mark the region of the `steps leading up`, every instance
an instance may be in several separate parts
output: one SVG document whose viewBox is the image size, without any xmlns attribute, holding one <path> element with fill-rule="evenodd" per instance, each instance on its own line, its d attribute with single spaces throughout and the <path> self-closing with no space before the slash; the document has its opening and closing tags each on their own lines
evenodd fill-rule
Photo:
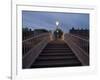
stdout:
<svg viewBox="0 0 100 80">
<path fill-rule="evenodd" d="M 65 67 L 70 66 L 81 66 L 81 63 L 80 62 L 72 51 L 69 47 L 64 41 L 60 40 L 55 40 L 57 41 L 52 41 L 49 43 L 47 45 L 44 49 L 40 54 L 39 56 L 32 65 L 31 68 L 39 68 L 54 67 L 63 67 L 67 66 Z"/>
</svg>

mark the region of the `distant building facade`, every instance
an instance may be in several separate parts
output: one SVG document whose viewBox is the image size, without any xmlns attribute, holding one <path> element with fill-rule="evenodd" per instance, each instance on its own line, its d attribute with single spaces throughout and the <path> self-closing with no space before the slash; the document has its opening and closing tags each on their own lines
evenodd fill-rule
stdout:
<svg viewBox="0 0 100 80">
<path fill-rule="evenodd" d="M 34 29 L 34 36 L 39 35 L 44 33 L 48 33 L 49 31 L 45 29 Z"/>
<path fill-rule="evenodd" d="M 89 38 L 89 29 L 76 29 L 73 27 L 74 28 L 70 29 L 69 33 L 82 36 Z"/>
</svg>

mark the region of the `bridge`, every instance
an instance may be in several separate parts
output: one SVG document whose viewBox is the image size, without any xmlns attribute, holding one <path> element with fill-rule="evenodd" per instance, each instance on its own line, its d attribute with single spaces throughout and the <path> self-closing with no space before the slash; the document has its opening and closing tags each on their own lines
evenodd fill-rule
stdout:
<svg viewBox="0 0 100 80">
<path fill-rule="evenodd" d="M 56 67 L 60 67 L 77 66 L 88 66 L 89 64 L 89 43 L 88 39 L 86 39 L 76 35 L 68 33 L 64 33 L 62 38 L 60 39 L 54 39 L 54 38 L 53 34 L 49 32 L 50 33 L 45 33 L 38 35 L 34 37 L 32 37 L 22 41 L 22 65 L 23 69 L 32 68 L 39 68 Z"/>
</svg>

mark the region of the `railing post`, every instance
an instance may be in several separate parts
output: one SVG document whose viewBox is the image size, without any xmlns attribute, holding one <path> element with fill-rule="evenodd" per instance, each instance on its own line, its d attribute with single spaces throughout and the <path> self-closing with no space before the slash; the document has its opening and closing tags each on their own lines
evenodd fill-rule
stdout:
<svg viewBox="0 0 100 80">
<path fill-rule="evenodd" d="M 81 61 L 82 65 L 89 65 L 89 54 L 88 54 L 88 50 L 87 49 L 89 45 L 88 44 L 89 44 L 89 41 L 88 40 L 83 39 L 79 37 L 67 33 L 64 36 L 64 40 L 69 46 L 78 58 Z M 86 50 L 85 50 L 86 47 Z M 88 46 L 87 45 L 88 45 Z M 85 47 L 85 48 L 84 47 Z"/>
<path fill-rule="evenodd" d="M 39 55 L 42 50 L 51 39 L 50 38 L 50 33 L 46 34 L 45 34 L 34 37 L 23 41 L 23 47 L 21 48 L 25 48 L 24 49 L 23 53 L 24 52 L 22 63 L 23 63 L 23 68 L 29 68 L 31 65 Z M 36 42 L 38 44 L 32 45 L 32 43 L 35 41 L 39 40 L 40 40 L 38 43 Z M 28 51 L 26 53 L 26 48 L 25 50 L 26 46 L 29 46 L 27 47 Z M 30 49 L 30 47 L 31 47 L 31 48 Z M 28 48 L 29 48 L 29 49 L 28 50 Z M 31 44 L 30 44 L 30 43 L 31 43 Z"/>
</svg>

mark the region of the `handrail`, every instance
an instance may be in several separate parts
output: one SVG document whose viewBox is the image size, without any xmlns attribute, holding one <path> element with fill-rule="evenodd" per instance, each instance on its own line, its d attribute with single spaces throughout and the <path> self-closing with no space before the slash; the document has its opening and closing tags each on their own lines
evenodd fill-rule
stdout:
<svg viewBox="0 0 100 80">
<path fill-rule="evenodd" d="M 44 33 L 39 35 L 38 35 L 27 39 L 22 41 L 23 42 L 24 42 L 37 38 L 48 35 L 50 33 Z"/>
<path fill-rule="evenodd" d="M 24 55 L 22 59 L 23 59 L 23 67 L 25 68 L 29 68 L 35 60 L 39 55 L 43 49 L 50 40 L 50 36 L 48 36 L 43 39 L 41 40 L 43 41 L 41 41 L 34 47 L 25 54 L 27 55 Z"/>
<path fill-rule="evenodd" d="M 88 54 L 89 50 L 88 48 L 89 46 L 89 41 L 85 39 L 83 39 L 79 37 L 73 35 L 69 33 L 66 33 L 64 36 L 64 40 L 69 46 L 78 58 L 81 62 L 83 66 L 84 65 L 89 65 L 89 52 Z M 87 48 L 85 51 L 84 47 L 84 45 L 86 49 Z"/>
<path fill-rule="evenodd" d="M 72 34 L 69 34 L 72 36 L 85 41 L 88 42 L 89 42 L 89 40 L 82 38 L 78 36 L 76 36 Z M 65 33 L 65 35 L 66 35 L 66 34 Z"/>
<path fill-rule="evenodd" d="M 22 42 L 22 50 L 23 48 L 22 52 L 23 50 L 23 55 L 24 55 L 31 49 L 41 41 L 44 39 L 42 38 L 45 38 L 49 36 L 50 38 L 50 33 L 46 33 L 39 35 L 25 40 Z"/>
<path fill-rule="evenodd" d="M 87 52 L 88 55 L 89 53 L 89 40 L 82 38 L 78 36 L 73 35 L 69 33 L 67 33 L 63 36 L 68 38 L 69 36 L 71 40 L 81 48 L 86 52 Z"/>
</svg>

